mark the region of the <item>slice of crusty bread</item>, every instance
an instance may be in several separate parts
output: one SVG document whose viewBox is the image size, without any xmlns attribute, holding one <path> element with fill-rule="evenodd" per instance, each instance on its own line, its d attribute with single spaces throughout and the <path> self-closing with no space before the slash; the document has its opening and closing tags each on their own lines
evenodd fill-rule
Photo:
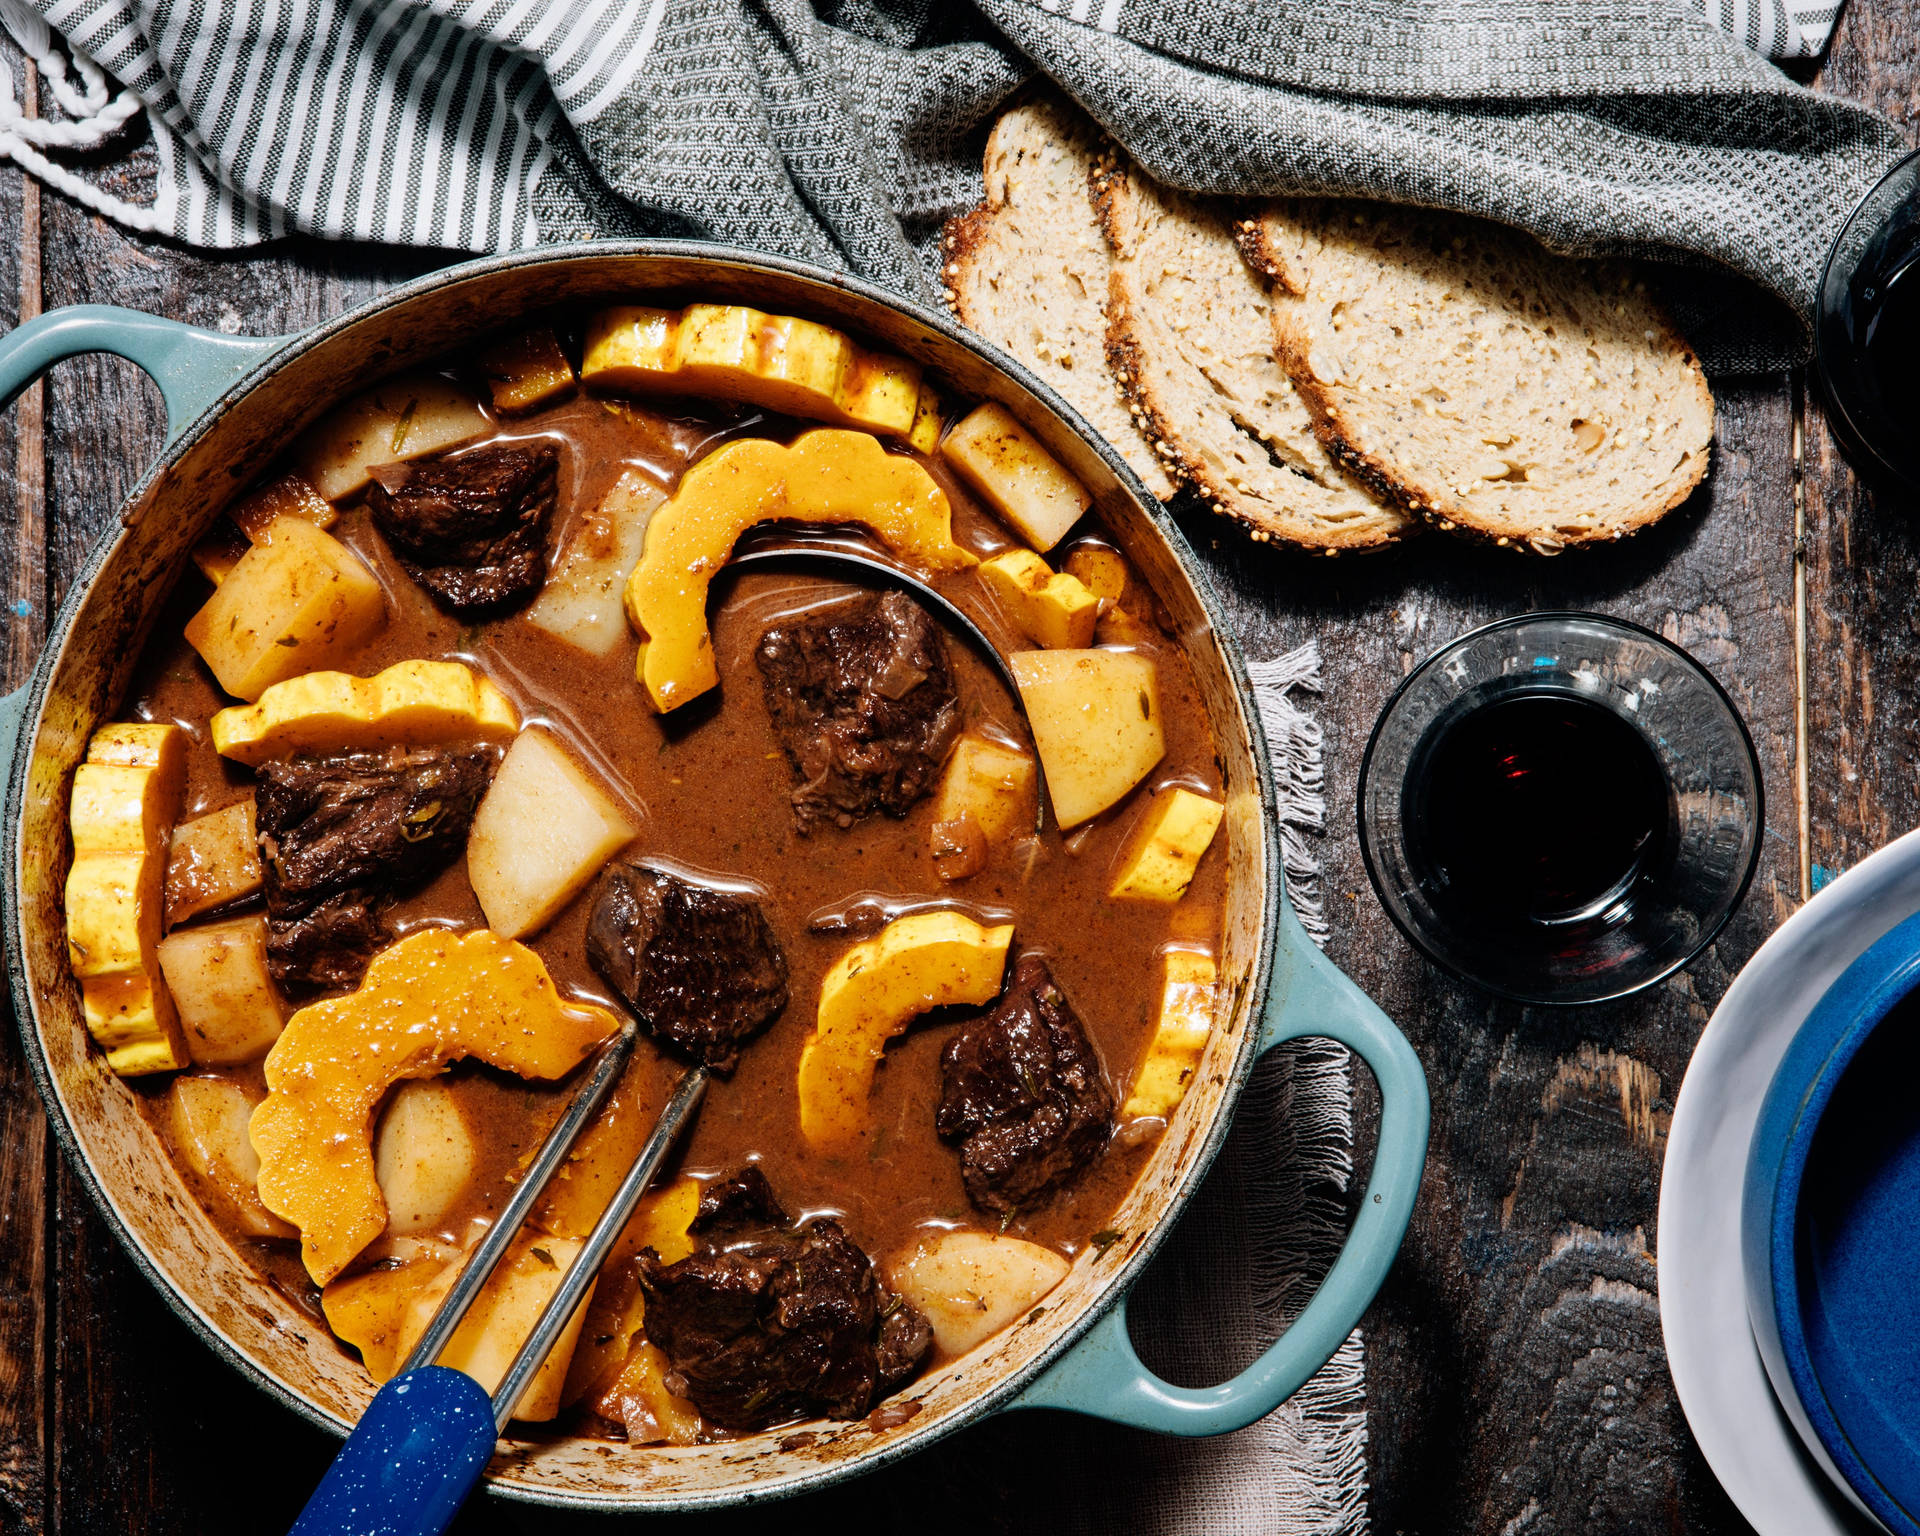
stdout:
<svg viewBox="0 0 1920 1536">
<path fill-rule="evenodd" d="M 1063 106 L 1041 97 L 1005 112 L 991 132 L 984 160 L 985 205 L 950 222 L 944 236 L 943 273 L 947 300 L 958 320 L 1016 357 L 1061 394 L 1118 450 L 1154 495 L 1165 500 L 1174 490 L 1173 479 L 1131 416 L 1105 366 L 1103 349 L 1109 256 L 1089 195 L 1088 171 L 1097 143 L 1091 122 Z"/>
<path fill-rule="evenodd" d="M 1274 280 L 1273 325 L 1279 352 L 1329 449 L 1373 488 L 1439 525 L 1548 553 L 1633 532 L 1684 501 L 1706 472 L 1714 408 L 1701 368 L 1644 287 L 1620 268 L 1553 256 L 1525 234 L 1480 220 L 1368 203 L 1300 199 L 1273 205 L 1236 227 L 1249 260 Z"/>
<path fill-rule="evenodd" d="M 1248 524 L 1257 540 L 1277 539 L 1329 552 L 1375 547 L 1396 541 L 1420 526 L 1394 503 L 1380 500 L 1335 462 L 1315 435 L 1311 416 L 1275 356 L 1267 288 L 1243 259 L 1228 219 L 1219 207 L 1163 188 L 1112 152 L 1097 161 L 1091 184 L 1113 256 L 1107 310 L 1107 363 L 1157 441 L 1171 446 L 1175 467 L 1215 509 Z"/>
</svg>

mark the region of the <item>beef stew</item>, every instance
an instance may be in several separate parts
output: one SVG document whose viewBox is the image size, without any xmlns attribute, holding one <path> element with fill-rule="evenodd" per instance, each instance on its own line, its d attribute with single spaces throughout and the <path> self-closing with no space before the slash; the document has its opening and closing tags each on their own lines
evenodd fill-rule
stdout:
<svg viewBox="0 0 1920 1536">
<path fill-rule="evenodd" d="M 818 426 L 708 394 L 657 396 L 588 376 L 585 390 L 514 417 L 480 411 L 486 430 L 412 460 L 400 421 L 324 535 L 373 578 L 380 613 L 270 640 L 322 663 L 262 682 L 285 662 L 222 671 L 191 637 L 207 588 L 189 577 L 153 638 L 126 713 L 187 738 L 174 822 L 197 821 L 257 796 L 272 980 L 288 1001 L 353 988 L 372 953 L 417 931 L 488 926 L 532 949 L 561 995 L 639 1018 L 656 1038 L 543 1207 L 528 1293 L 582 1233 L 689 1052 L 732 1069 L 594 1291 L 558 1396 L 576 1432 L 712 1436 L 818 1414 L 864 1413 L 937 1350 L 916 1306 L 890 1287 L 948 1234 L 965 1231 L 1070 1257 L 1100 1232 L 1174 1105 L 1116 1127 L 1115 1109 L 1158 1051 L 1169 955 L 1207 955 L 1218 945 L 1225 874 L 1201 838 L 1170 900 L 1114 897 L 1150 863 L 1141 833 L 1153 807 L 1177 793 L 1218 803 L 1222 776 L 1187 662 L 1137 579 L 1100 598 L 1094 647 L 1051 647 L 1051 657 L 1123 657 L 1152 684 L 1087 695 L 1086 710 L 1122 709 L 1111 741 L 1133 743 L 1150 720 L 1162 747 L 1110 800 L 1040 743 L 1050 790 L 1082 790 L 1071 825 L 1033 832 L 1033 783 L 1014 768 L 1042 736 L 987 665 L 908 597 L 809 575 L 712 572 L 711 667 L 720 684 L 658 711 L 633 676 L 656 632 L 594 652 L 567 625 L 536 622 L 556 584 L 604 559 L 615 595 L 630 582 L 610 505 L 644 505 L 636 481 L 676 501 L 687 470 L 737 443 L 795 446 Z M 149 1087 L 154 1123 L 233 1240 L 369 1360 L 411 1325 L 553 1119 L 568 1088 L 466 1062 L 388 1095 L 369 1131 L 389 1212 L 428 1213 L 411 1233 L 390 1227 L 322 1288 L 287 1240 L 235 1215 L 230 1167 L 179 1140 L 170 1088 Z M 904 1013 L 883 987 L 848 1016 L 893 1021 L 859 1045 L 873 1057 L 853 1141 L 823 1146 L 806 1136 L 795 1088 L 838 964 L 923 913 L 962 914 L 981 934 L 1012 928 L 986 1000 Z M 560 767 L 509 775 L 493 737 L 416 704 L 389 710 L 380 729 L 243 763 L 215 748 L 232 681 L 264 708 L 274 688 L 333 671 L 368 680 L 421 660 L 463 666 L 511 701 L 524 743 L 543 742 Z M 554 463 L 539 557 L 545 591 L 511 589 L 461 611 L 446 571 L 527 570 L 526 507 L 439 530 L 392 515 L 408 488 L 464 483 L 463 460 L 512 451 Z M 914 465 L 950 508 L 951 542 L 977 561 L 1029 553 L 936 451 L 890 441 L 884 457 Z M 1029 654 L 1037 622 L 977 573 L 919 565 L 1009 653 Z M 752 1305 L 724 1346 L 665 1299 L 679 1265 L 725 1273 Z M 713 1224 L 671 1216 L 753 1169 L 769 1191 L 736 1263 Z M 794 1322 L 847 1388 L 801 1394 L 754 1339 Z M 274 860 L 328 842 L 323 818 L 359 798 L 373 808 L 324 875 L 286 880 Z M 259 1063 L 194 1060 L 177 1082 L 221 1082 L 256 1103 L 273 1075 Z M 542 901 L 497 915 L 500 860 L 539 871 Z M 468 765 L 446 796 L 381 788 L 429 762 Z M 1116 556 L 1090 515 L 1050 557 Z M 278 941 L 308 917 L 338 913 L 339 943 Z M 912 998 L 922 996 L 931 941 L 892 960 Z M 801 1249 L 820 1258 L 831 1292 L 782 1281 Z M 600 796 L 599 820 L 576 838 L 572 793 Z M 916 565 L 868 525 L 835 532 Z M 695 970 L 663 977 L 650 963 L 663 937 L 674 964 Z M 738 967 L 695 980 L 719 948 L 734 951 Z M 246 895 L 179 928 L 246 913 Z M 499 827 L 482 842 L 475 803 L 485 795 Z M 471 388 L 476 376 L 452 358 L 443 383 Z M 713 1359 L 762 1360 L 723 1382 Z M 584 606 L 595 598 L 591 574 L 572 582 Z M 240 560 L 282 543 L 270 530 Z M 172 999 L 197 1018 L 205 998 Z"/>
</svg>

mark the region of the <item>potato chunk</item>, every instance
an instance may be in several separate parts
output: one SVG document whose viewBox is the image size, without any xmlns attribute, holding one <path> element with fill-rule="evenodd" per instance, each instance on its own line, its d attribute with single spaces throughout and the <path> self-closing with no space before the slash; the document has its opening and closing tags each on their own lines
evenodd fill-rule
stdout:
<svg viewBox="0 0 1920 1536">
<path fill-rule="evenodd" d="M 274 683 L 335 664 L 379 629 L 386 614 L 380 584 L 362 562 L 334 537 L 303 521 L 285 519 L 271 540 L 250 547 L 183 632 L 206 662 L 225 691 L 242 699 L 255 700 Z"/>
<path fill-rule="evenodd" d="M 267 1211 L 255 1188 L 260 1162 L 248 1138 L 248 1125 L 255 1101 L 242 1085 L 227 1078 L 184 1076 L 175 1079 L 168 1091 L 173 1141 L 219 1210 L 240 1232 L 253 1237 L 292 1238 L 294 1229 Z"/>
<path fill-rule="evenodd" d="M 258 893 L 263 885 L 263 871 L 258 849 L 254 798 L 249 797 L 180 825 L 173 830 L 165 878 L 165 919 L 169 928 L 207 911 Z"/>
<path fill-rule="evenodd" d="M 513 1359 L 584 1245 L 578 1240 L 528 1234 L 510 1250 L 437 1360 L 441 1365 L 466 1372 L 491 1393 L 498 1387 Z M 569 1366 L 597 1283 L 596 1279 L 513 1409 L 513 1418 L 539 1423 L 557 1417 Z M 413 1337 L 423 1332 L 433 1310 L 427 1306 Z"/>
<path fill-rule="evenodd" d="M 177 930 L 158 943 L 157 955 L 194 1060 L 213 1065 L 245 1063 L 263 1057 L 283 1031 L 284 1017 L 267 969 L 265 917 L 256 915 Z"/>
<path fill-rule="evenodd" d="M 1092 502 L 1088 491 L 1002 406 L 991 401 L 976 408 L 950 430 L 941 445 L 943 455 L 964 480 L 1034 549 L 1045 552 L 1061 541 Z"/>
<path fill-rule="evenodd" d="M 209 726 L 216 752 L 249 766 L 298 754 L 373 750 L 396 745 L 414 746 L 450 740 L 509 740 L 519 731 L 519 717 L 510 700 L 488 679 L 458 662 L 410 660 L 397 663 L 367 679 L 332 670 L 311 673 L 270 686 L 253 705 L 231 707 L 214 713 Z"/>
<path fill-rule="evenodd" d="M 1075 826 L 1116 804 L 1159 762 L 1165 751 L 1156 669 L 1151 658 L 1138 653 L 1104 649 L 1017 652 L 1009 658 L 1035 739 L 1056 817 L 1062 829 Z"/>
<path fill-rule="evenodd" d="M 182 1069 L 190 1059 L 174 1005 L 164 983 L 157 955 L 163 920 L 164 886 L 168 847 L 185 780 L 185 736 L 178 726 L 131 722 L 103 727 L 90 741 L 86 761 L 76 770 L 69 806 L 73 858 L 64 892 L 69 966 L 80 984 L 84 1020 L 113 1072 L 123 1076 Z"/>
<path fill-rule="evenodd" d="M 1109 891 L 1110 898 L 1171 903 L 1181 899 L 1223 818 L 1223 803 L 1183 788 L 1171 788 L 1156 795 L 1129 842 Z"/>
<path fill-rule="evenodd" d="M 250 542 L 257 543 L 269 538 L 281 517 L 292 517 L 322 529 L 330 528 L 339 516 L 336 509 L 308 482 L 299 475 L 288 473 L 252 491 L 230 507 L 228 515 Z"/>
<path fill-rule="evenodd" d="M 474 818 L 467 847 L 468 879 L 492 929 L 507 937 L 520 937 L 543 927 L 589 882 L 609 858 L 637 834 L 625 811 L 544 731 L 528 729 L 515 738 Z"/>
<path fill-rule="evenodd" d="M 476 1144 L 454 1096 L 444 1084 L 430 1080 L 415 1080 L 398 1085 L 384 1110 L 375 1135 L 376 1178 L 387 1205 L 389 1234 L 414 1234 L 439 1229 L 473 1182 L 478 1154 Z"/>
<path fill-rule="evenodd" d="M 964 878 L 988 866 L 992 844 L 1033 825 L 1034 762 L 1027 752 L 970 732 L 962 736 L 949 756 L 935 800 L 930 838 L 937 873 L 947 879 Z"/>
<path fill-rule="evenodd" d="M 1052 649 L 1084 649 L 1092 644 L 1101 603 L 1075 576 L 1055 572 L 1031 550 L 1014 550 L 984 561 L 979 569 L 980 578 L 1023 634 L 1036 645 Z"/>
<path fill-rule="evenodd" d="M 800 318 L 768 314 L 741 306 L 696 304 L 678 312 L 639 306 L 614 308 L 595 314 L 588 326 L 581 378 L 595 387 L 641 393 L 695 394 L 750 403 L 808 419 L 906 437 L 914 426 L 920 394 L 920 369 L 902 357 L 865 350 L 836 329 Z"/>
<path fill-rule="evenodd" d="M 393 378 L 340 405 L 309 428 L 294 452 L 297 465 L 308 482 L 329 502 L 339 502 L 358 493 L 369 483 L 371 467 L 429 456 L 488 432 L 492 425 L 471 393 L 436 375 L 416 374 Z"/>
<path fill-rule="evenodd" d="M 1110 607 L 1119 603 L 1127 590 L 1130 575 L 1126 561 L 1119 551 L 1105 545 L 1089 541 L 1078 544 L 1069 555 L 1063 566 L 1064 570 L 1075 577 L 1092 593 Z"/>
<path fill-rule="evenodd" d="M 1000 993 L 1013 926 L 984 927 L 956 911 L 928 911 L 897 918 L 875 937 L 852 946 L 823 978 L 816 1023 L 803 1045 L 798 1076 L 801 1132 L 810 1145 L 829 1150 L 843 1146 L 867 1128 L 870 1088 L 886 1042 L 923 1013 L 940 1006 L 987 1003 Z"/>
<path fill-rule="evenodd" d="M 1170 1117 L 1188 1090 L 1212 1030 L 1218 987 L 1217 968 L 1211 955 L 1176 950 L 1166 955 L 1162 1000 L 1154 1034 L 1141 1061 L 1121 1114 L 1122 1118 Z"/>
<path fill-rule="evenodd" d="M 971 817 L 989 839 L 996 840 L 1032 827 L 1033 757 L 1016 747 L 970 732 L 960 738 L 949 757 L 934 804 L 934 819 L 940 821 Z"/>
<path fill-rule="evenodd" d="M 482 348 L 477 362 L 488 383 L 495 410 L 510 414 L 528 411 L 561 397 L 575 388 L 575 374 L 551 327 L 532 327 L 498 338 Z"/>
<path fill-rule="evenodd" d="M 950 1358 L 967 1353 L 1029 1310 L 1059 1284 L 1070 1268 L 1066 1259 L 1052 1250 L 1018 1238 L 973 1231 L 946 1231 L 930 1237 L 890 1270 L 889 1284 L 927 1317 L 941 1353 Z"/>
<path fill-rule="evenodd" d="M 439 1244 L 403 1237 L 395 1242 L 399 1264 L 330 1282 L 322 1292 L 322 1306 L 333 1332 L 360 1350 L 369 1374 L 376 1382 L 390 1379 L 417 1343 L 456 1277 L 464 1254 Z M 584 1245 L 577 1241 L 528 1232 L 517 1238 L 438 1359 L 439 1364 L 466 1372 L 490 1393 L 497 1388 L 513 1358 Z M 514 1418 L 543 1422 L 559 1413 L 563 1385 L 596 1287 L 591 1286 L 516 1406 Z"/>
<path fill-rule="evenodd" d="M 598 506 L 577 522 L 537 601 L 526 612 L 526 621 L 589 654 L 605 657 L 628 634 L 623 612 L 624 588 L 640 559 L 650 518 L 667 496 L 641 471 L 629 468 Z"/>
<path fill-rule="evenodd" d="M 920 388 L 913 421 L 907 436 L 909 446 L 918 453 L 930 455 L 937 451 L 945 424 L 937 395 L 924 381 Z"/>
</svg>

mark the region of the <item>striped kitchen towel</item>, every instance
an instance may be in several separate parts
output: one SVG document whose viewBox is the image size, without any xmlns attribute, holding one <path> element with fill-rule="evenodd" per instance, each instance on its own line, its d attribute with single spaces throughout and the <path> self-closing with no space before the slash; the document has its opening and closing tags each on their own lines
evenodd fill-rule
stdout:
<svg viewBox="0 0 1920 1536">
<path fill-rule="evenodd" d="M 1707 17 L 1753 50 L 1779 61 L 1816 58 L 1825 52 L 1840 14 L 1840 0 L 1732 0 L 1699 0 Z"/>
<path fill-rule="evenodd" d="M 1793 57 L 1818 50 L 1834 11 L 1812 0 L 1304 0 L 717 0 L 4 0 L 0 18 L 41 69 L 41 117 L 0 92 L 0 148 L 38 177 L 126 226 L 208 246 L 241 246 L 290 231 L 480 252 L 595 234 L 679 234 L 723 240 L 851 270 L 927 301 L 933 299 L 938 224 L 977 199 L 980 138 L 995 108 L 1037 69 L 1055 79 L 1162 182 L 1204 192 L 1361 194 L 1482 214 L 1527 227 L 1558 251 L 1670 258 L 1705 308 L 1678 294 L 1683 326 L 1712 367 L 1769 367 L 1805 353 L 1819 267 L 1840 221 L 1905 146 L 1894 127 L 1869 111 L 1799 88 L 1752 50 Z M 69 152 L 98 149 L 143 115 L 156 159 L 152 200 L 137 206 L 101 188 Z"/>
</svg>

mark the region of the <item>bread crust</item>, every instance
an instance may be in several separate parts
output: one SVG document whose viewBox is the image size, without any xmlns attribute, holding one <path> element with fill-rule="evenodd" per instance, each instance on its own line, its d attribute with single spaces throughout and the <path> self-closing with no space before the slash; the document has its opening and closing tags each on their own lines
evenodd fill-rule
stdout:
<svg viewBox="0 0 1920 1536">
<path fill-rule="evenodd" d="M 1272 280 L 1278 297 L 1272 312 L 1276 353 L 1290 374 L 1329 453 L 1375 493 L 1438 528 L 1494 544 L 1550 554 L 1581 545 L 1612 542 L 1642 530 L 1687 501 L 1706 474 L 1710 458 L 1713 399 L 1697 359 L 1661 308 L 1637 291 L 1632 300 L 1645 324 L 1645 354 L 1674 364 L 1678 387 L 1692 397 L 1675 405 L 1677 424 L 1693 413 L 1707 424 L 1685 473 L 1640 495 L 1615 501 L 1588 532 L 1507 515 L 1437 481 L 1424 480 L 1384 448 L 1351 409 L 1348 393 L 1321 377 L 1311 362 L 1315 335 L 1308 302 L 1309 274 L 1296 257 L 1300 242 L 1286 239 L 1289 218 L 1310 226 L 1322 203 L 1275 204 L 1236 224 L 1236 237 L 1249 263 Z M 1619 269 L 1554 257 L 1543 250 L 1531 258 L 1568 281 L 1576 278 L 1590 286 L 1596 302 L 1604 305 L 1607 290 L 1626 281 Z M 1394 209 L 1381 215 L 1409 222 L 1419 218 L 1461 226 L 1471 232 L 1480 221 Z M 1517 240 L 1515 232 L 1501 230 L 1495 238 Z"/>
<path fill-rule="evenodd" d="M 1045 95 L 1035 95 L 1004 112 L 990 134 L 983 164 L 984 202 L 947 222 L 942 235 L 942 296 L 957 321 L 999 345 L 1058 390 L 1127 461 L 1152 495 L 1166 501 L 1179 487 L 1171 464 L 1153 449 L 1121 393 L 1102 369 L 1062 367 L 1054 357 L 1040 355 L 1032 336 L 995 324 L 984 300 L 1003 256 L 995 241 L 1017 239 L 1017 189 L 1004 169 L 1040 147 L 1081 162 L 1072 179 L 1074 196 L 1087 196 L 1084 165 L 1091 160 L 1096 133 L 1092 124 Z M 1110 264 L 1089 204 L 1084 249 L 1073 246 L 1069 229 L 1041 249 L 1036 241 L 1018 252 L 1025 282 L 1037 284 L 1048 274 L 1050 263 L 1082 257 L 1085 291 L 1095 296 L 1095 317 L 1084 329 L 1083 346 L 1098 350 L 1105 323 L 1100 310 Z"/>
<path fill-rule="evenodd" d="M 1404 516 L 1395 503 L 1374 496 L 1377 506 L 1364 506 L 1367 496 L 1317 453 L 1273 471 L 1259 466 L 1260 490 L 1238 485 L 1220 471 L 1203 448 L 1201 439 L 1229 440 L 1279 466 L 1283 461 L 1264 433 L 1278 428 L 1270 413 L 1259 430 L 1220 404 L 1215 385 L 1197 365 L 1191 369 L 1200 406 L 1181 410 L 1157 386 L 1169 360 L 1153 356 L 1155 326 L 1141 310 L 1142 295 L 1135 295 L 1133 238 L 1128 229 L 1142 211 L 1140 201 L 1191 228 L 1206 226 L 1210 210 L 1191 200 L 1151 187 L 1111 144 L 1089 169 L 1090 190 L 1114 256 L 1107 301 L 1106 355 L 1108 367 L 1154 447 L 1212 510 L 1244 525 L 1255 542 L 1280 541 L 1324 555 L 1386 548 L 1418 532 L 1421 524 Z M 1222 218 L 1217 235 L 1238 272 L 1230 225 Z M 1306 421 L 1295 417 L 1294 437 L 1305 437 Z M 1185 314 L 1175 322 L 1182 328 L 1195 317 Z M 1190 363 L 1180 356 L 1174 364 L 1185 369 Z"/>
</svg>

